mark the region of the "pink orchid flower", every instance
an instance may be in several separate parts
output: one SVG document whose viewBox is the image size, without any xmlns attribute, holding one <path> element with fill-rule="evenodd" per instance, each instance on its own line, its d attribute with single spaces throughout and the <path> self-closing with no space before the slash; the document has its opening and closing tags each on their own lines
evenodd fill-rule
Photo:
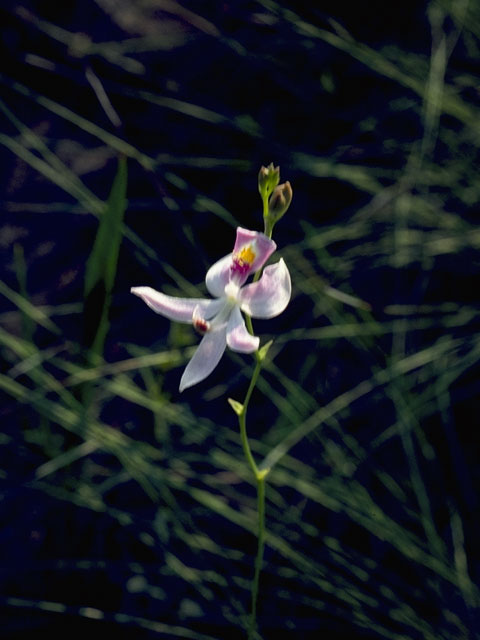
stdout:
<svg viewBox="0 0 480 640">
<path fill-rule="evenodd" d="M 276 248 L 275 242 L 262 233 L 237 227 L 235 246 L 232 252 L 214 264 L 206 273 L 206 287 L 214 299 L 172 297 L 145 286 L 131 288 L 131 292 L 140 297 L 156 312 L 171 320 L 192 324 L 199 333 L 204 334 L 198 347 L 183 373 L 179 387 L 181 391 L 205 379 L 216 367 L 227 346 L 235 352 L 250 353 L 259 348 L 259 338 L 252 335 L 247 331 L 241 311 L 252 317 L 265 319 L 277 316 L 286 308 L 291 296 L 291 284 L 289 272 L 283 260 L 266 267 L 259 281 L 245 285 L 247 278 L 261 268 Z"/>
</svg>

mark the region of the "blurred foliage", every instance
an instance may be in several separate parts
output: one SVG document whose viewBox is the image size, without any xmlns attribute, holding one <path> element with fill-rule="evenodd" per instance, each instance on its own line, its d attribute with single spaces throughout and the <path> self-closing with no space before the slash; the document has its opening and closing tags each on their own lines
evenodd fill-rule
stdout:
<svg viewBox="0 0 480 640">
<path fill-rule="evenodd" d="M 52 637 L 110 630 L 121 638 L 243 638 L 255 546 L 255 496 L 227 396 L 243 397 L 252 368 L 252 359 L 229 352 L 208 380 L 179 396 L 177 381 L 198 340 L 191 329 L 159 318 L 128 293 L 131 285 L 151 285 L 172 295 L 203 295 L 206 268 L 231 249 L 235 227 L 262 228 L 256 177 L 260 165 L 274 161 L 294 187 L 293 205 L 277 227 L 275 239 L 292 275 L 294 294 L 288 310 L 277 319 L 254 324 L 263 341 L 274 340 L 248 416 L 254 454 L 273 466 L 267 498 L 267 545 L 259 608 L 259 629 L 264 640 L 283 634 L 298 638 L 330 637 L 446 640 L 478 637 L 479 577 L 479 311 L 478 146 L 480 131 L 478 80 L 480 4 L 467 0 L 391 3 L 308 3 L 91 0 L 61 4 L 31 0 L 2 6 L 3 45 L 0 104 L 2 295 L 0 318 L 2 424 L 0 453 L 2 561 L 0 598 L 2 639 L 47 629 Z M 88 296 L 100 281 L 106 306 L 96 307 L 97 339 L 89 352 L 85 339 L 91 313 Z"/>
</svg>

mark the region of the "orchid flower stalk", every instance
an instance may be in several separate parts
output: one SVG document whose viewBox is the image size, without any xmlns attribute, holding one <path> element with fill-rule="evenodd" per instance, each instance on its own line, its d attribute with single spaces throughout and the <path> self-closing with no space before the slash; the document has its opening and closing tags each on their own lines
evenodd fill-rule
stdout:
<svg viewBox="0 0 480 640">
<path fill-rule="evenodd" d="M 292 200 L 292 190 L 289 182 L 279 186 L 279 168 L 272 165 L 261 168 L 258 178 L 258 186 L 263 205 L 264 233 L 238 227 L 233 251 L 215 263 L 206 274 L 206 288 L 213 298 L 185 298 L 168 296 L 147 286 L 133 287 L 130 291 L 139 297 L 157 313 L 171 320 L 191 324 L 203 337 L 182 375 L 178 389 L 182 391 L 206 379 L 218 365 L 226 348 L 242 353 L 254 353 L 255 365 L 243 404 L 229 397 L 229 402 L 238 417 L 241 441 L 245 456 L 255 478 L 257 489 L 258 545 L 251 591 L 251 611 L 247 627 L 248 640 L 253 640 L 257 626 L 256 615 L 260 573 L 262 568 L 265 539 L 265 484 L 269 469 L 257 464 L 252 454 L 247 433 L 246 421 L 247 409 L 271 341 L 259 349 L 260 339 L 254 335 L 251 318 L 269 319 L 279 315 L 287 306 L 291 296 L 291 284 L 290 275 L 283 259 L 262 269 L 277 247 L 271 237 L 274 225 L 284 215 Z M 247 284 L 250 275 L 254 279 Z"/>
</svg>

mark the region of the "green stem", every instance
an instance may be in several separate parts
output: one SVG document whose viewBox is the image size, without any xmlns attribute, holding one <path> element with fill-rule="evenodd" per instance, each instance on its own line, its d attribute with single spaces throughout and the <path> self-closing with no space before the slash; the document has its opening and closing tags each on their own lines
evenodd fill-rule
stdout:
<svg viewBox="0 0 480 640">
<path fill-rule="evenodd" d="M 256 625 L 256 614 L 260 575 L 263 563 L 263 559 L 265 543 L 265 484 L 266 474 L 262 475 L 261 472 L 257 477 L 257 499 L 258 521 L 258 544 L 257 553 L 255 561 L 255 572 L 252 586 L 251 615 L 248 631 L 248 640 L 252 640 L 254 636 Z"/>
<path fill-rule="evenodd" d="M 241 440 L 245 456 L 256 479 L 260 473 L 251 452 L 246 427 L 246 415 L 249 401 L 259 375 L 261 368 L 261 361 L 256 351 L 255 353 L 256 359 L 257 359 L 255 368 L 244 401 L 242 410 L 238 416 L 240 429 Z"/>
<path fill-rule="evenodd" d="M 259 581 L 263 560 L 265 541 L 265 482 L 268 470 L 259 470 L 252 454 L 248 438 L 246 424 L 246 418 L 248 406 L 262 367 L 262 361 L 258 353 L 259 352 L 255 352 L 256 363 L 245 398 L 241 411 L 238 415 L 241 439 L 242 444 L 245 456 L 255 478 L 257 486 L 258 533 L 258 544 L 257 553 L 255 561 L 255 569 L 251 593 L 251 614 L 248 627 L 248 640 L 253 640 L 256 627 L 256 615 L 259 586 Z M 252 329 L 251 320 L 247 315 L 247 322 L 250 331 Z"/>
<path fill-rule="evenodd" d="M 264 231 L 264 232 L 271 240 L 273 229 L 273 225 L 269 221 L 268 212 L 269 210 L 268 195 L 265 194 L 262 198 L 263 206 Z M 257 273 L 259 276 L 259 272 L 257 272 Z"/>
</svg>

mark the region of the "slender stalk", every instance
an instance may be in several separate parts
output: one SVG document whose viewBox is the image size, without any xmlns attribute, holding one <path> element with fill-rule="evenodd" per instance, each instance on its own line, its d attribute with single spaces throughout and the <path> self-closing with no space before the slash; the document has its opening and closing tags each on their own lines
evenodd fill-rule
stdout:
<svg viewBox="0 0 480 640">
<path fill-rule="evenodd" d="M 257 361 L 244 401 L 242 410 L 238 415 L 241 439 L 245 456 L 256 479 L 257 479 L 260 472 L 259 471 L 250 449 L 246 427 L 246 418 L 247 410 L 251 395 L 256 384 L 261 368 L 261 362 L 256 351 Z"/>
<path fill-rule="evenodd" d="M 244 454 L 256 480 L 257 490 L 258 530 L 257 536 L 258 543 L 254 575 L 251 592 L 251 613 L 248 628 L 248 640 L 253 640 L 256 627 L 256 617 L 259 586 L 259 580 L 263 562 L 264 549 L 265 543 L 265 482 L 268 470 L 259 470 L 252 454 L 248 438 L 246 424 L 246 418 L 248 406 L 262 367 L 262 360 L 258 353 L 259 352 L 255 352 L 256 363 L 245 398 L 242 408 L 238 415 L 241 439 Z M 251 319 L 247 317 L 247 324 L 251 330 Z"/>
<path fill-rule="evenodd" d="M 269 209 L 269 197 L 265 194 L 262 198 L 263 208 L 264 230 L 265 235 L 271 239 L 273 231 L 273 225 L 269 223 L 268 213 Z"/>
<path fill-rule="evenodd" d="M 252 586 L 251 613 L 250 622 L 248 630 L 248 640 L 252 640 L 254 636 L 256 625 L 256 614 L 260 575 L 263 563 L 263 559 L 265 543 L 265 486 L 266 472 L 263 476 L 261 473 L 257 477 L 257 499 L 258 521 L 258 542 L 257 555 L 255 561 L 255 572 Z"/>
</svg>

